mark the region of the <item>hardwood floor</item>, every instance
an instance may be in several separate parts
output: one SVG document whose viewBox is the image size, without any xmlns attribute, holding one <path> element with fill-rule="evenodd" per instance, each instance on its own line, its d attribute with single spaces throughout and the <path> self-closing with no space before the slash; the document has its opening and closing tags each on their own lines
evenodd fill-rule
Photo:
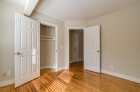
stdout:
<svg viewBox="0 0 140 92">
<path fill-rule="evenodd" d="M 74 63 L 70 65 L 70 70 L 65 70 L 57 72 L 53 71 L 55 70 L 47 69 L 41 70 L 41 76 L 38 78 L 19 87 L 15 89 L 13 84 L 5 87 L 0 88 L 0 92 L 140 92 L 140 84 L 115 77 L 104 74 L 100 74 L 84 70 L 83 69 L 83 62 L 77 62 L 79 63 Z"/>
</svg>

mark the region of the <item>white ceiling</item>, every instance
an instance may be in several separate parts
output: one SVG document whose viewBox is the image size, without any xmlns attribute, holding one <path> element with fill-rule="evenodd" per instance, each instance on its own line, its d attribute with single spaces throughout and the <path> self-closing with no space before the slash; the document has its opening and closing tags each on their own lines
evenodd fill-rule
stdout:
<svg viewBox="0 0 140 92">
<path fill-rule="evenodd" d="M 98 17 L 115 11 L 131 6 L 135 4 L 140 3 L 140 0 L 40 0 L 35 9 L 33 10 L 38 12 L 52 17 L 60 20 L 67 21 L 75 21 L 90 20 L 90 19 Z M 23 7 L 24 7 L 26 0 L 5 0 L 7 1 L 20 6 Z"/>
<path fill-rule="evenodd" d="M 47 15 L 60 20 L 67 21 L 78 21 L 87 20 L 101 16 L 118 10 L 131 6 L 135 4 L 140 3 L 140 0 L 40 0 L 37 6 L 36 5 L 35 11 L 36 11 L 43 14 Z"/>
<path fill-rule="evenodd" d="M 11 3 L 15 4 L 19 6 L 24 7 L 26 0 L 5 0 Z"/>
</svg>

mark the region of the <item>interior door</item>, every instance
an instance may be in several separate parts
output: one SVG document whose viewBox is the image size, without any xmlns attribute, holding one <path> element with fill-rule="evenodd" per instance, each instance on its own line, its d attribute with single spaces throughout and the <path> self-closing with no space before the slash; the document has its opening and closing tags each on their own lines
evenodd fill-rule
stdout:
<svg viewBox="0 0 140 92">
<path fill-rule="evenodd" d="M 72 48 L 73 52 L 72 50 L 73 54 L 72 53 L 73 62 L 79 61 L 78 60 L 78 34 L 74 33 L 72 33 Z"/>
<path fill-rule="evenodd" d="M 98 26 L 95 26 L 87 28 L 84 29 L 84 69 L 100 73 L 100 25 L 96 25 Z"/>
<path fill-rule="evenodd" d="M 40 22 L 34 20 L 24 16 L 17 13 L 15 15 L 15 87 L 17 87 L 36 78 L 40 76 Z"/>
</svg>

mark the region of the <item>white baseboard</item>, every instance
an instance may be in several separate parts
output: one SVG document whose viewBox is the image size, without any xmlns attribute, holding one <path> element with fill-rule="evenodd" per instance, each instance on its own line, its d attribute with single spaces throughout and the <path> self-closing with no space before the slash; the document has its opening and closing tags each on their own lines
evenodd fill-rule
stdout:
<svg viewBox="0 0 140 92">
<path fill-rule="evenodd" d="M 130 76 L 122 74 L 117 73 L 104 70 L 101 70 L 101 72 L 106 74 L 110 75 L 124 79 L 135 82 L 140 83 L 140 79 L 138 78 L 137 78 Z"/>
<path fill-rule="evenodd" d="M 81 59 L 77 61 L 71 61 L 68 63 L 73 63 L 81 61 L 83 61 L 83 59 Z"/>
<path fill-rule="evenodd" d="M 63 70 L 68 68 L 65 66 L 61 67 L 60 68 L 59 66 L 58 71 Z"/>
<path fill-rule="evenodd" d="M 78 59 L 78 61 L 83 61 L 83 59 Z"/>
<path fill-rule="evenodd" d="M 73 61 L 69 61 L 69 63 L 73 63 Z"/>
<path fill-rule="evenodd" d="M 54 70 L 55 66 L 43 66 L 39 68 L 41 69 L 40 70 L 47 68 L 53 68 Z"/>
<path fill-rule="evenodd" d="M 68 63 L 76 63 L 72 61 L 70 62 Z"/>
<path fill-rule="evenodd" d="M 15 82 L 15 80 L 13 79 L 9 80 L 1 82 L 0 83 L 0 87 L 2 87 L 16 83 Z"/>
</svg>

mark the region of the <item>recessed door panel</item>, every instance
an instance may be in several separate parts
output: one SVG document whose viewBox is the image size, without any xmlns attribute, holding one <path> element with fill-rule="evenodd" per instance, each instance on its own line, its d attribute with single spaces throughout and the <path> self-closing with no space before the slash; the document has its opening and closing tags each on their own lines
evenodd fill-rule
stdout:
<svg viewBox="0 0 140 92">
<path fill-rule="evenodd" d="M 90 36 L 86 36 L 85 39 L 85 43 L 86 41 L 85 47 L 86 49 L 90 49 L 90 43 L 91 45 L 90 40 L 91 37 Z"/>
<path fill-rule="evenodd" d="M 29 21 L 28 20 L 20 19 L 20 25 L 25 27 L 29 27 Z"/>
<path fill-rule="evenodd" d="M 21 62 L 20 60 L 21 64 L 20 66 L 21 70 L 20 68 L 21 73 L 21 77 L 27 76 L 28 72 L 27 73 L 28 68 L 27 70 L 28 66 L 27 68 L 28 64 L 29 60 L 28 62 L 28 56 L 24 56 L 26 57 L 21 57 Z"/>
<path fill-rule="evenodd" d="M 91 59 L 90 55 L 91 57 L 90 53 L 86 52 L 85 55 L 85 61 L 87 61 L 83 64 L 88 65 L 92 64 L 90 62 L 90 57 Z"/>
<path fill-rule="evenodd" d="M 92 37 L 92 48 L 95 49 L 97 48 L 97 37 L 98 36 L 94 35 Z"/>
<path fill-rule="evenodd" d="M 29 36 L 28 38 L 29 34 L 29 32 L 24 30 L 20 30 L 20 38 L 21 42 L 20 40 L 21 45 L 20 43 L 20 49 L 23 50 L 27 50 L 28 48 L 28 44 L 29 38 L 28 40 Z"/>
<path fill-rule="evenodd" d="M 31 28 L 37 30 L 38 30 L 38 24 L 32 23 L 32 24 Z"/>
<path fill-rule="evenodd" d="M 37 55 L 33 55 L 35 56 L 32 56 L 32 73 L 37 72 Z"/>
<path fill-rule="evenodd" d="M 37 50 L 38 48 L 38 43 L 39 45 L 38 40 L 38 33 L 36 33 L 32 32 L 32 40 L 31 38 L 32 44 L 32 50 L 35 50 L 33 49 Z"/>
<path fill-rule="evenodd" d="M 91 62 L 92 60 L 91 65 L 93 65 L 95 67 L 97 67 L 97 57 L 98 59 L 97 53 L 92 53 L 92 57 L 90 58 L 92 58 Z"/>
</svg>

